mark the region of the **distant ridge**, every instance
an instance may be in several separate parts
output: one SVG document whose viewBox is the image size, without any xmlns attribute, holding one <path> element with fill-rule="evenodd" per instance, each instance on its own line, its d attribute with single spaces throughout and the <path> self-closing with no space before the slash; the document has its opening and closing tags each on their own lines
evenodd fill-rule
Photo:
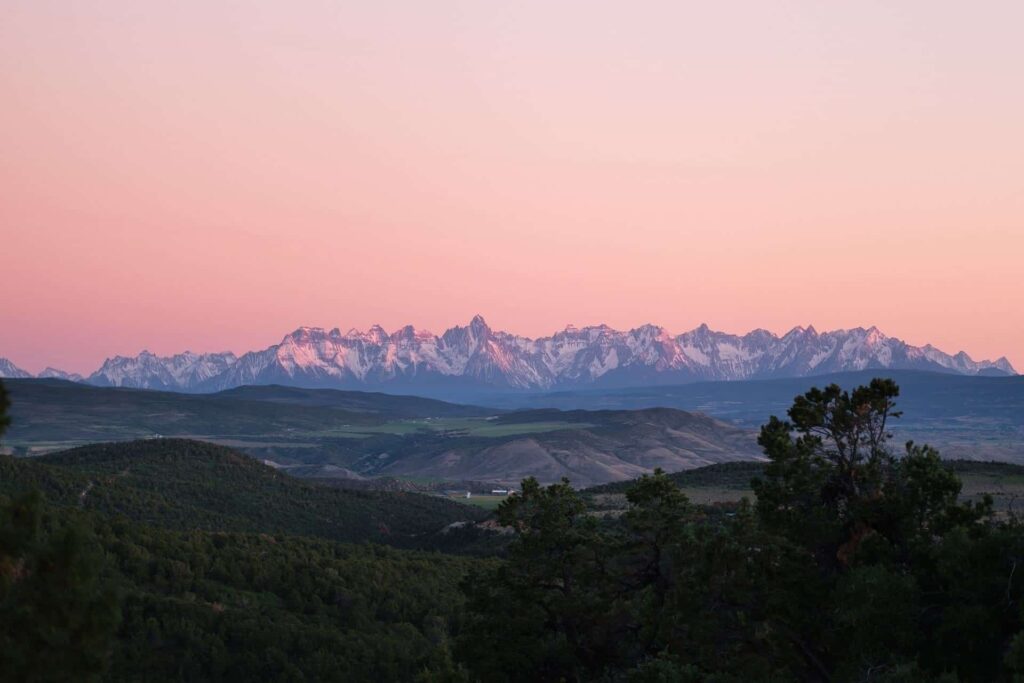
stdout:
<svg viewBox="0 0 1024 683">
<path fill-rule="evenodd" d="M 51 367 L 47 367 L 37 375 L 28 372 L 17 366 L 8 359 L 0 357 L 0 378 L 15 379 L 26 379 L 30 378 L 51 379 L 60 379 L 69 381 L 80 382 L 85 380 L 82 375 L 75 373 L 69 373 L 62 370 Z"/>
<path fill-rule="evenodd" d="M 476 390 L 558 390 L 589 386 L 622 387 L 708 381 L 799 377 L 872 369 L 911 369 L 971 375 L 1013 375 L 1017 373 L 1006 358 L 976 361 L 962 351 L 953 356 L 930 345 L 914 347 L 873 327 L 820 332 L 813 327 L 796 327 L 781 336 L 759 329 L 742 336 L 713 331 L 706 325 L 678 335 L 670 335 L 662 326 L 646 325 L 622 332 L 603 325 L 579 328 L 570 326 L 552 335 L 533 339 L 491 329 L 480 315 L 465 326 L 456 326 L 439 335 L 409 325 L 391 333 L 376 325 L 365 331 L 302 327 L 286 335 L 279 344 L 238 356 L 232 353 L 182 353 L 164 358 L 145 351 L 134 357 L 112 357 L 86 379 L 90 384 L 192 392 L 212 392 L 252 384 L 277 384 L 310 388 L 381 389 L 438 395 Z M 0 360 L 0 374 L 16 370 L 12 363 Z"/>
<path fill-rule="evenodd" d="M 33 375 L 15 365 L 13 362 L 5 358 L 0 358 L 0 378 L 31 378 Z"/>
</svg>

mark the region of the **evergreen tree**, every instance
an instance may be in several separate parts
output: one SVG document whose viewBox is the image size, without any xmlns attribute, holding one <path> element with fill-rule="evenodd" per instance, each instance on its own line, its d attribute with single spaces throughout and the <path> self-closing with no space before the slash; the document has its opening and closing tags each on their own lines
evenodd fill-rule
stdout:
<svg viewBox="0 0 1024 683">
<path fill-rule="evenodd" d="M 97 680 L 108 664 L 119 614 L 115 593 L 101 581 L 102 554 L 92 533 L 79 520 L 59 516 L 47 509 L 37 490 L 0 505 L 0 680 L 29 681 Z M 0 383 L 0 435 L 9 423 L 7 394 Z"/>
<path fill-rule="evenodd" d="M 796 397 L 787 421 L 772 417 L 758 438 L 770 460 L 763 478 L 753 482 L 762 527 L 807 551 L 817 567 L 816 576 L 794 596 L 814 591 L 828 608 L 809 611 L 796 630 L 810 661 L 816 661 L 842 680 L 871 680 L 890 675 L 932 677 L 952 672 L 968 680 L 988 680 L 999 674 L 999 662 L 1017 618 L 991 606 L 994 595 L 982 576 L 1001 577 L 1009 605 L 1018 605 L 1021 583 L 1012 573 L 1012 548 L 1020 546 L 1018 525 L 993 519 L 990 499 L 971 504 L 959 501 L 961 483 L 942 463 L 936 450 L 909 442 L 900 456 L 890 446 L 889 422 L 901 414 L 894 408 L 899 389 L 891 380 L 877 379 L 848 393 L 834 384 Z M 980 641 L 964 647 L 981 628 L 986 634 Z M 996 551 L 990 539 L 1003 538 L 1003 551 Z M 934 645 L 944 641 L 944 653 Z"/>
<path fill-rule="evenodd" d="M 496 512 L 499 523 L 515 530 L 517 535 L 508 552 L 508 561 L 494 573 L 474 576 L 467 582 L 474 619 L 461 644 L 461 653 L 476 665 L 476 674 L 488 680 L 590 680 L 603 665 L 613 644 L 610 637 L 613 629 L 608 615 L 607 546 L 594 517 L 588 514 L 586 504 L 566 480 L 543 488 L 533 477 L 523 481 L 520 493 L 503 501 Z"/>
<path fill-rule="evenodd" d="M 10 419 L 7 412 L 9 410 L 10 404 L 7 392 L 1 380 L 0 382 L 0 437 L 2 437 L 10 423 Z"/>
<path fill-rule="evenodd" d="M 116 596 L 101 578 L 102 557 L 93 535 L 80 522 L 58 519 L 46 509 L 39 494 L 34 492 L 16 499 L 0 509 L 0 680 L 29 681 L 96 680 L 107 667 L 113 642 L 112 637 L 119 618 Z"/>
</svg>

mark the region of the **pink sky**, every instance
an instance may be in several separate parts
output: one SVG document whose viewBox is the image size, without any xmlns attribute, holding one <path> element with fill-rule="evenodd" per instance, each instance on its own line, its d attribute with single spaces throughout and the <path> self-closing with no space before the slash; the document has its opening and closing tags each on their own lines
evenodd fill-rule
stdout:
<svg viewBox="0 0 1024 683">
<path fill-rule="evenodd" d="M 528 335 L 602 322 L 622 329 L 652 321 L 679 333 L 703 322 L 731 333 L 812 323 L 819 329 L 876 325 L 892 336 L 986 359 L 1004 355 L 1024 371 L 1024 51 L 1022 2 L 636 2 L 573 1 L 341 2 L 7 0 L 0 5 L 0 219 L 0 354 L 33 372 L 49 364 L 88 373 L 110 354 L 264 348 L 298 325 L 393 328 L 409 323 L 439 331 L 481 312 L 493 326 Z"/>
</svg>

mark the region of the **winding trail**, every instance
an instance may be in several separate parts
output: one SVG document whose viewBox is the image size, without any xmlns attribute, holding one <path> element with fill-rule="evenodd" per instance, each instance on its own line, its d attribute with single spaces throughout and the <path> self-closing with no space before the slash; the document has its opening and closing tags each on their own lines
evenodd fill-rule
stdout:
<svg viewBox="0 0 1024 683">
<path fill-rule="evenodd" d="M 87 485 L 79 494 L 79 504 L 84 506 L 86 497 L 93 487 L 94 487 L 95 483 L 94 481 L 90 481 Z"/>
<path fill-rule="evenodd" d="M 95 480 L 91 480 L 79 494 L 79 502 L 80 506 L 84 506 L 87 497 L 89 493 L 95 486 L 97 482 Z M 124 470 L 108 478 L 108 483 L 125 476 L 129 473 L 130 468 L 125 468 Z"/>
</svg>

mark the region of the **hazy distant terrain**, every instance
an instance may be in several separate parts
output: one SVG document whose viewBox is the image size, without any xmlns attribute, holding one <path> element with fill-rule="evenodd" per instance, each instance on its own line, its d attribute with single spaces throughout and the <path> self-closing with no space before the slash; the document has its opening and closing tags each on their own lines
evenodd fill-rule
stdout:
<svg viewBox="0 0 1024 683">
<path fill-rule="evenodd" d="M 817 377 L 535 394 L 507 393 L 488 396 L 498 407 L 468 406 L 409 396 L 276 386 L 250 386 L 204 395 L 99 387 L 56 380 L 6 379 L 12 395 L 12 426 L 4 445 L 23 456 L 96 442 L 161 437 L 190 437 L 234 447 L 300 476 L 354 480 L 382 477 L 424 483 L 438 480 L 516 484 L 526 475 L 553 482 L 566 475 L 579 487 L 631 479 L 656 467 L 672 472 L 713 464 L 761 457 L 754 435 L 770 414 L 783 415 L 795 396 L 812 387 L 834 382 L 850 388 L 880 374 L 894 378 L 902 388 L 898 404 L 904 415 L 892 424 L 898 442 L 909 439 L 938 446 L 946 458 L 1024 463 L 1024 377 L 970 377 L 945 373 L 870 370 Z"/>
<path fill-rule="evenodd" d="M 412 397 L 269 386 L 239 388 L 209 396 L 97 387 L 52 380 L 7 380 L 13 401 L 12 425 L 5 443 L 17 454 L 29 455 L 100 441 L 171 437 L 190 437 L 230 446 L 305 476 L 352 478 L 383 476 L 431 480 L 461 480 L 516 483 L 527 475 L 552 482 L 566 476 L 579 486 L 630 479 L 658 467 L 671 472 L 714 463 L 759 458 L 753 432 L 706 416 L 670 409 L 595 411 L 532 410 L 513 413 Z"/>
<path fill-rule="evenodd" d="M 68 442 L 81 443 L 186 434 L 217 435 L 251 440 L 255 437 L 278 435 L 291 442 L 308 435 L 345 437 L 377 429 L 390 421 L 432 416 L 450 418 L 492 415 L 497 411 L 419 398 L 355 392 L 317 391 L 278 387 L 241 388 L 219 394 L 199 395 L 115 388 L 102 388 L 56 380 L 8 380 L 4 381 L 12 397 L 12 428 L 7 437 L 8 444 L 51 448 L 46 444 Z"/>
<path fill-rule="evenodd" d="M 708 382 L 669 386 L 564 392 L 524 395 L 508 393 L 488 397 L 489 403 L 507 408 L 540 407 L 563 409 L 636 409 L 659 406 L 702 412 L 739 426 L 756 429 L 771 415 L 784 416 L 794 397 L 813 387 L 836 383 L 848 388 L 867 383 L 874 377 L 891 377 L 901 386 L 897 405 L 904 415 L 892 424 L 898 441 L 910 439 L 939 446 L 945 457 L 976 460 L 1004 460 L 1024 463 L 1024 377 L 971 377 L 949 373 L 873 369 L 863 371 L 810 377 L 730 382 Z"/>
</svg>

